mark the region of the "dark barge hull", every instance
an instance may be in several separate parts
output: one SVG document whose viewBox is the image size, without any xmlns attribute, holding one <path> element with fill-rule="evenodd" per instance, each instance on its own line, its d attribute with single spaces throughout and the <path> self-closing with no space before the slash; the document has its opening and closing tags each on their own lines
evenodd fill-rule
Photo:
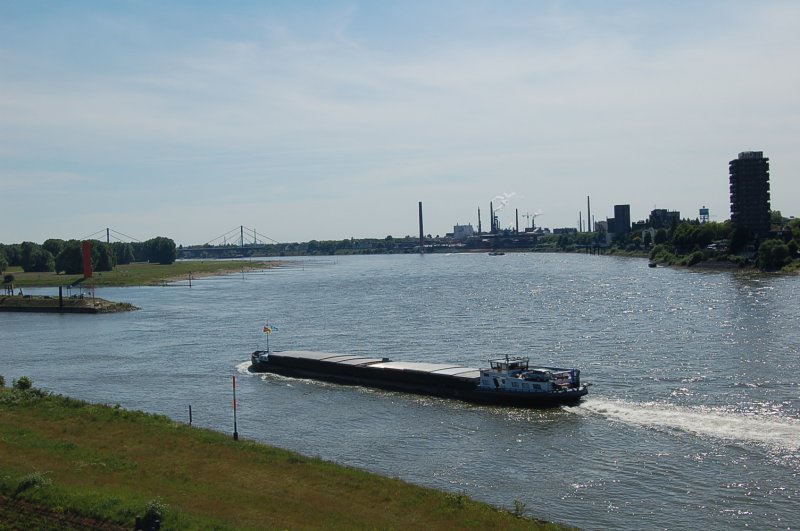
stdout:
<svg viewBox="0 0 800 531">
<path fill-rule="evenodd" d="M 386 359 L 328 353 L 297 351 L 276 351 L 268 353 L 268 358 L 265 362 L 258 357 L 265 352 L 257 351 L 252 354 L 251 372 L 266 372 L 292 377 L 313 379 L 348 385 L 354 385 L 462 400 L 475 403 L 544 408 L 577 403 L 588 391 L 585 384 L 575 388 L 552 392 L 518 392 L 499 390 L 484 390 L 479 388 L 480 369 L 445 364 L 392 362 Z"/>
</svg>

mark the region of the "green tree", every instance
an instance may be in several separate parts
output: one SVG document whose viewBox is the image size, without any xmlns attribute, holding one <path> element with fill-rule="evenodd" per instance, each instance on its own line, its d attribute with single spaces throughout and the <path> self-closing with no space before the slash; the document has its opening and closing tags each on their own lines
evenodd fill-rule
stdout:
<svg viewBox="0 0 800 531">
<path fill-rule="evenodd" d="M 684 252 L 690 250 L 696 245 L 696 226 L 689 222 L 682 222 L 673 231 L 671 244 L 679 251 Z"/>
<path fill-rule="evenodd" d="M 33 242 L 25 241 L 20 244 L 19 251 L 20 249 L 19 265 L 25 270 L 26 270 L 31 261 L 31 257 L 34 251 L 40 248 L 40 246 Z"/>
<path fill-rule="evenodd" d="M 60 239 L 49 239 L 44 241 L 41 247 L 50 252 L 55 258 L 59 254 L 65 245 L 65 241 Z"/>
<path fill-rule="evenodd" d="M 792 232 L 793 239 L 800 241 L 800 218 L 795 218 L 789 221 L 788 226 Z M 8 263 L 11 263 L 10 259 Z"/>
<path fill-rule="evenodd" d="M 112 271 L 115 265 L 116 265 L 115 256 L 111 247 L 108 243 L 94 241 L 92 246 L 93 252 L 93 256 L 92 258 L 94 271 Z"/>
<path fill-rule="evenodd" d="M 56 258 L 55 263 L 55 268 L 57 272 L 62 272 L 69 275 L 81 274 L 83 270 L 83 263 L 81 242 L 74 240 L 68 240 L 64 245 L 62 250 Z"/>
<path fill-rule="evenodd" d="M 125 265 L 129 264 L 135 260 L 135 256 L 133 251 L 133 247 L 130 243 L 122 242 L 114 242 L 111 244 L 117 264 L 121 265 Z"/>
<path fill-rule="evenodd" d="M 9 266 L 8 262 L 4 254 L 0 252 L 0 274 L 2 274 Z"/>
<path fill-rule="evenodd" d="M 177 251 L 176 246 L 173 240 L 165 237 L 157 237 L 145 242 L 148 252 L 148 262 L 158 262 L 159 264 L 166 265 L 174 263 L 177 258 Z"/>
<path fill-rule="evenodd" d="M 20 264 L 24 271 L 29 272 L 45 272 L 54 271 L 55 267 L 54 258 L 50 253 L 37 244 L 30 242 L 24 242 L 21 246 L 21 262 Z"/>
<path fill-rule="evenodd" d="M 668 235 L 666 230 L 662 228 L 657 230 L 655 234 L 653 244 L 659 245 L 667 243 L 668 239 Z"/>
<path fill-rule="evenodd" d="M 798 254 L 798 250 L 799 246 L 798 245 L 797 240 L 793 239 L 787 244 L 787 246 L 789 253 L 789 258 L 793 259 L 797 258 Z"/>
<path fill-rule="evenodd" d="M 779 240 L 769 239 L 761 243 L 758 250 L 758 254 L 757 263 L 759 268 L 767 271 L 780 269 L 790 261 L 790 254 L 788 246 Z"/>
<path fill-rule="evenodd" d="M 20 246 L 17 244 L 8 245 L 0 244 L 0 251 L 5 257 L 9 266 L 20 266 Z"/>
</svg>

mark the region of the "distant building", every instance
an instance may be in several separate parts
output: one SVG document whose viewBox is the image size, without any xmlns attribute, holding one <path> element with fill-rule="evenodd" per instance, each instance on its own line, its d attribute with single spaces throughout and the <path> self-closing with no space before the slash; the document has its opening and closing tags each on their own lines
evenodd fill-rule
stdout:
<svg viewBox="0 0 800 531">
<path fill-rule="evenodd" d="M 676 211 L 669 211 L 666 209 L 655 209 L 651 211 L 649 219 L 648 219 L 650 227 L 655 229 L 668 228 L 680 222 L 680 212 Z"/>
<path fill-rule="evenodd" d="M 571 227 L 568 227 L 564 228 L 556 228 L 552 229 L 552 234 L 573 234 L 578 232 L 577 228 Z"/>
<path fill-rule="evenodd" d="M 770 230 L 770 210 L 769 159 L 764 157 L 761 151 L 740 152 L 738 158 L 729 162 L 731 222 L 734 228 L 746 228 L 756 236 L 766 236 Z"/>
<path fill-rule="evenodd" d="M 614 234 L 621 235 L 629 233 L 631 228 L 630 205 L 624 204 L 626 205 L 614 205 Z"/>
<path fill-rule="evenodd" d="M 465 225 L 455 225 L 453 232 L 453 239 L 462 241 L 475 235 L 475 233 L 471 224 Z"/>
<path fill-rule="evenodd" d="M 608 232 L 608 222 L 606 221 L 596 221 L 594 224 L 594 228 L 596 232 Z"/>
</svg>

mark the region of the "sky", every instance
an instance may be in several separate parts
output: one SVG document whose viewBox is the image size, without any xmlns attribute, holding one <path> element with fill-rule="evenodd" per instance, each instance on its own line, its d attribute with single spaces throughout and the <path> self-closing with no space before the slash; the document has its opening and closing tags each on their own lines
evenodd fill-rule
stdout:
<svg viewBox="0 0 800 531">
<path fill-rule="evenodd" d="M 613 217 L 614 204 L 630 204 L 632 220 L 646 219 L 653 207 L 674 210 L 695 219 L 701 206 L 710 208 L 712 222 L 729 219 L 728 162 L 744 151 L 762 151 L 770 159 L 771 207 L 787 216 L 800 214 L 800 1 L 417 1 L 88 1 L 0 0 L 0 243 L 83 238 L 107 229 L 141 240 L 164 235 L 184 245 L 212 242 L 240 225 L 278 242 L 417 235 L 418 202 L 423 201 L 426 234 L 445 235 L 456 223 L 476 226 L 479 207 L 485 229 L 492 199 L 502 227 L 513 227 L 515 208 L 524 227 L 533 214 L 539 227 L 577 227 L 579 211 L 585 222 L 588 196 L 595 221 Z"/>
</svg>

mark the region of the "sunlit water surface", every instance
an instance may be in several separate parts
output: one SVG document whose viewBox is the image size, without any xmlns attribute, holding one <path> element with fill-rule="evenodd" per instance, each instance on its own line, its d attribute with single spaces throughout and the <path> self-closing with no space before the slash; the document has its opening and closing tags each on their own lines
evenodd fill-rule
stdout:
<svg viewBox="0 0 800 531">
<path fill-rule="evenodd" d="M 648 268 L 643 260 L 575 255 L 509 254 L 501 257 L 461 254 L 354 257 L 295 261 L 295 267 L 198 281 L 189 286 L 102 289 L 96 295 L 141 306 L 137 312 L 97 316 L 0 313 L 0 372 L 8 381 L 27 374 L 37 387 L 83 399 L 160 413 L 185 422 L 191 405 L 195 425 L 233 432 L 231 381 L 237 375 L 238 431 L 241 436 L 448 491 L 463 493 L 508 509 L 523 504 L 528 514 L 589 529 L 784 529 L 800 527 L 800 336 L 800 278 Z M 581 406 L 540 411 L 478 406 L 446 400 L 247 373 L 249 352 L 267 344 L 261 328 L 266 320 L 278 327 L 269 339 L 272 347 L 379 355 L 399 360 L 452 362 L 479 367 L 495 354 L 526 354 L 545 364 L 580 367 L 583 379 L 594 383 Z"/>
</svg>

